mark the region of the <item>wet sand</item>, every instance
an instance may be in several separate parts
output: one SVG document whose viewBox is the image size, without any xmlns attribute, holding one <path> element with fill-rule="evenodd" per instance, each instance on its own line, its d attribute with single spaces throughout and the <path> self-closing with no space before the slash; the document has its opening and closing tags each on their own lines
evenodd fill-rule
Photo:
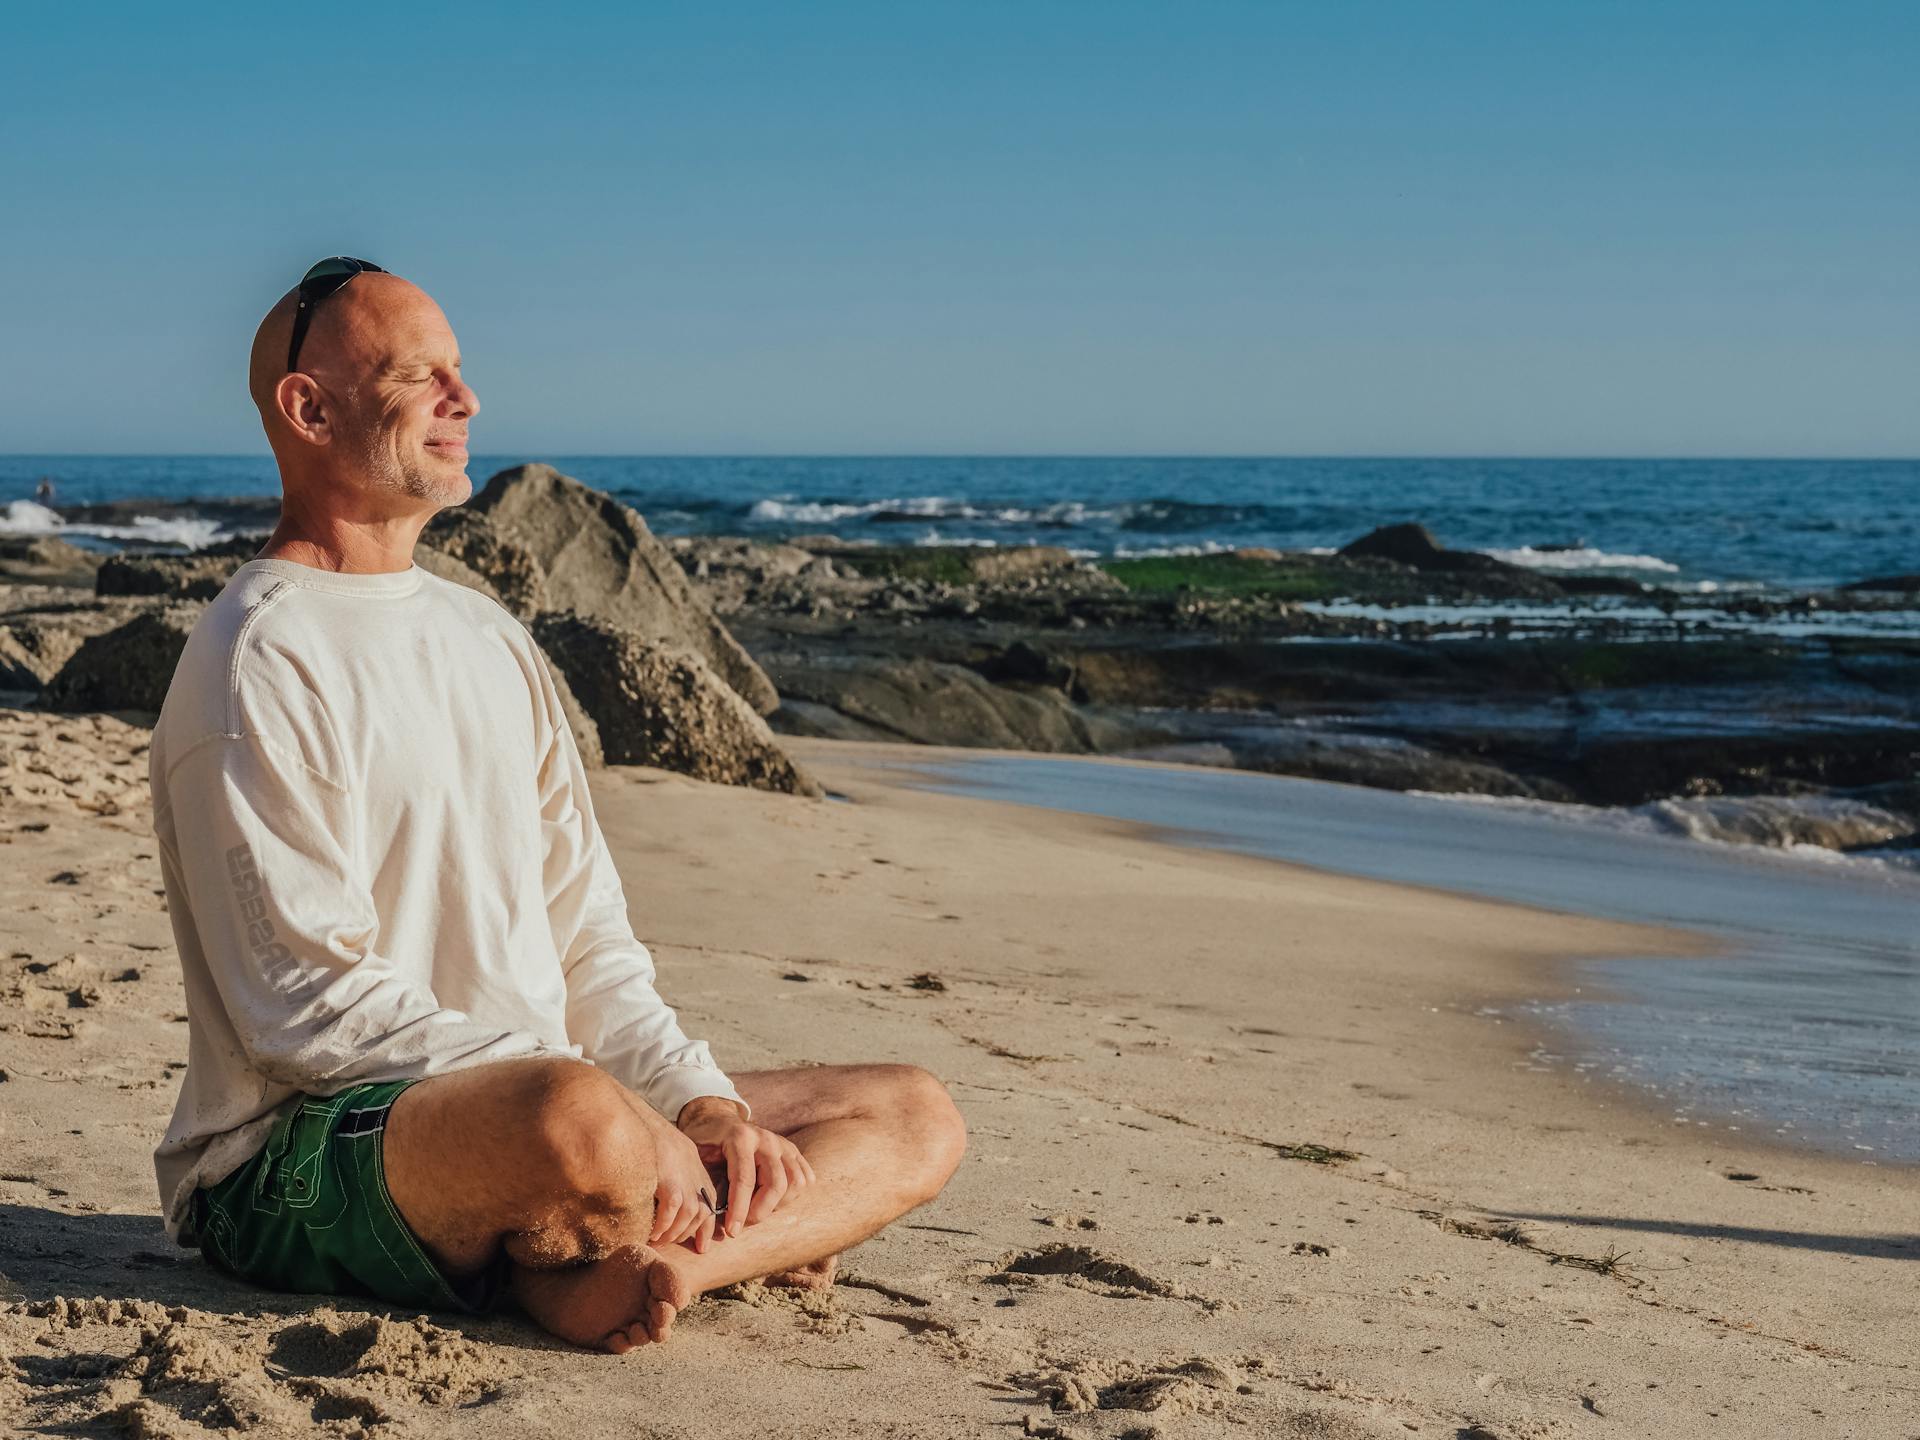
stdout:
<svg viewBox="0 0 1920 1440">
<path fill-rule="evenodd" d="M 595 777 L 599 812 L 668 997 L 731 1069 L 820 1061 L 911 1060 L 947 1078 L 972 1127 L 970 1156 L 942 1199 L 855 1252 L 831 1297 L 793 1300 L 750 1289 L 694 1306 L 667 1347 L 615 1359 L 565 1350 L 507 1316 L 471 1321 L 247 1291 L 164 1242 L 148 1157 L 170 1108 L 186 1033 L 144 800 L 143 734 L 110 721 L 0 712 L 0 908 L 8 917 L 0 1059 L 0 1429 L 79 1425 L 144 1434 L 782 1435 L 1770 1435 L 1913 1436 L 1920 1403 L 1911 1302 L 1920 1254 L 1920 1182 L 1910 1170 L 1865 1167 L 1672 1124 L 1619 1094 L 1537 1066 L 1535 1034 L 1500 1011 L 1567 992 L 1570 958 L 1684 953 L 1692 937 L 1169 845 L 1131 825 L 918 790 L 869 762 L 929 753 L 816 742 L 795 749 L 846 804 L 780 798 L 626 768 Z"/>
</svg>

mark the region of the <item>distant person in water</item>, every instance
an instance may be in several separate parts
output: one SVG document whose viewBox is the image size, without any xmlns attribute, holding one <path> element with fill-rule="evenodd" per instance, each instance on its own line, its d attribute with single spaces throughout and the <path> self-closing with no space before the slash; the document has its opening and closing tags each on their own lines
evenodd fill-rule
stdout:
<svg viewBox="0 0 1920 1440">
<path fill-rule="evenodd" d="M 266 314 L 253 343 L 249 384 L 283 481 L 280 524 L 198 621 L 175 675 L 150 747 L 155 826 L 190 1009 L 189 1066 L 156 1166 L 169 1233 L 225 1270 L 277 1290 L 373 1294 L 398 1305 L 484 1309 L 505 1293 L 555 1336 L 617 1352 L 666 1337 L 678 1311 L 705 1290 L 749 1278 L 806 1286 L 830 1285 L 837 1254 L 938 1193 L 961 1159 L 966 1131 L 943 1086 L 922 1069 L 890 1064 L 725 1074 L 656 993 L 650 952 L 635 937 L 578 752 L 543 658 L 523 626 L 494 601 L 412 565 L 414 543 L 432 514 L 469 498 L 468 427 L 480 410 L 445 315 L 421 289 L 364 261 L 324 260 Z"/>
<path fill-rule="evenodd" d="M 35 499 L 39 504 L 51 506 L 55 497 L 55 485 L 51 477 L 42 477 L 36 486 Z"/>
</svg>

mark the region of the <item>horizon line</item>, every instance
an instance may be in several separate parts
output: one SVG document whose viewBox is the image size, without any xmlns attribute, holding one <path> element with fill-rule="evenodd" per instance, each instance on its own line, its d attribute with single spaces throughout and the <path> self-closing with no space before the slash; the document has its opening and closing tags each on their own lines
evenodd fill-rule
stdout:
<svg viewBox="0 0 1920 1440">
<path fill-rule="evenodd" d="M 1161 461 L 1503 461 L 1653 462 L 1668 461 L 1811 463 L 1920 463 L 1920 454 L 1901 454 L 1577 453 L 1442 451 L 1351 452 L 1006 451 L 896 451 L 665 450 L 659 451 L 548 451 L 560 460 L 983 460 L 1138 460 Z M 0 451 L 0 460 L 190 459 L 255 460 L 273 463 L 271 451 L 114 450 L 110 451 Z M 509 460 L 514 451 L 474 452 L 474 460 Z M 550 463 L 529 454 L 512 464 Z"/>
</svg>

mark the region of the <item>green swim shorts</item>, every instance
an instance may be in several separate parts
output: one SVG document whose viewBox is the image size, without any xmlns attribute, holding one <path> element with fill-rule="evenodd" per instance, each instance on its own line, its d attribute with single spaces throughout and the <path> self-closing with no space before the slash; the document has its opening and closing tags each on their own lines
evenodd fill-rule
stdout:
<svg viewBox="0 0 1920 1440">
<path fill-rule="evenodd" d="M 287 1292 L 370 1295 L 397 1305 L 480 1312 L 493 1304 L 507 1268 L 504 1260 L 481 1276 L 456 1279 L 443 1275 L 405 1223 L 387 1190 L 383 1160 L 384 1128 L 391 1104 L 413 1080 L 359 1085 L 328 1097 L 306 1097 L 280 1117 L 263 1148 L 225 1179 L 193 1192 L 193 1218 L 203 1254 L 219 1269 L 266 1288 Z"/>
</svg>

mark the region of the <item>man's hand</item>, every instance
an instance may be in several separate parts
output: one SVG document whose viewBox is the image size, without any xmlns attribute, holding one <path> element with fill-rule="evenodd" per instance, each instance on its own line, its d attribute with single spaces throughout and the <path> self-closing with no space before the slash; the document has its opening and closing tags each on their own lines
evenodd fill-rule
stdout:
<svg viewBox="0 0 1920 1440">
<path fill-rule="evenodd" d="M 708 1165 L 724 1165 L 728 1180 L 728 1197 L 723 1229 L 724 1238 L 738 1235 L 746 1225 L 759 1222 L 774 1212 L 789 1194 L 816 1178 L 810 1163 L 792 1142 L 743 1118 L 739 1105 L 723 1098 L 709 1096 L 692 1099 L 681 1111 L 676 1123 L 681 1134 L 697 1146 L 700 1159 Z"/>
<path fill-rule="evenodd" d="M 658 1175 L 654 1221 L 648 1244 L 659 1245 L 685 1242 L 697 1253 L 704 1253 L 714 1236 L 717 1220 L 715 1209 L 717 1188 L 709 1175 L 696 1142 L 649 1110 L 652 1117 Z"/>
</svg>

